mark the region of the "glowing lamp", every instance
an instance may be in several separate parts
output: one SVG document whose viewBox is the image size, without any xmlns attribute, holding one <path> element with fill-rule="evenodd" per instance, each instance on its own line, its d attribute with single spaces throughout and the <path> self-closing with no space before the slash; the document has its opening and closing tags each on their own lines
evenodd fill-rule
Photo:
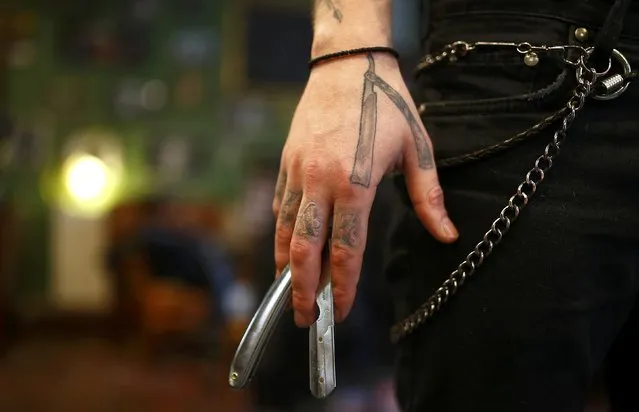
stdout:
<svg viewBox="0 0 639 412">
<path fill-rule="evenodd" d="M 106 164 L 100 159 L 94 156 L 86 154 L 78 154 L 68 159 L 64 176 L 64 183 L 69 194 L 73 198 L 78 202 L 94 202 L 98 201 L 105 196 L 109 190 L 110 171 Z"/>
<path fill-rule="evenodd" d="M 107 162 L 100 157 L 80 151 L 73 154 L 66 159 L 62 169 L 62 186 L 64 194 L 62 200 L 63 206 L 68 213 L 97 216 L 103 213 L 111 206 L 117 196 L 121 181 L 120 173 Z"/>
<path fill-rule="evenodd" d="M 122 148 L 117 136 L 106 130 L 95 127 L 79 131 L 69 137 L 63 149 L 62 155 L 64 160 L 59 171 L 50 177 L 55 180 L 47 179 L 43 180 L 43 192 L 45 197 L 50 197 L 66 213 L 72 215 L 79 215 L 89 218 L 96 218 L 106 214 L 122 195 L 124 170 Z"/>
</svg>

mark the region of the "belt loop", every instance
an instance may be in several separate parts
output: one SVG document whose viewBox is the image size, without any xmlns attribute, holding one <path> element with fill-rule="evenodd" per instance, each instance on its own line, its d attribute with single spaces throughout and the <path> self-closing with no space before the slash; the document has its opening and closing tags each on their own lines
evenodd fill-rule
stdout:
<svg viewBox="0 0 639 412">
<path fill-rule="evenodd" d="M 607 16 L 605 21 L 594 42 L 594 50 L 591 56 L 591 60 L 593 61 L 597 68 L 602 67 L 606 68 L 612 56 L 613 49 L 616 47 L 623 29 L 624 22 L 631 0 L 616 0 Z"/>
</svg>

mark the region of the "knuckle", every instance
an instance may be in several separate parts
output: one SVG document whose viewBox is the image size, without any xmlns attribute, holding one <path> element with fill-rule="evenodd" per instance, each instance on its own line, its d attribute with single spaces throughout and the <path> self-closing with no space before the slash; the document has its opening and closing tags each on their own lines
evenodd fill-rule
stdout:
<svg viewBox="0 0 639 412">
<path fill-rule="evenodd" d="M 357 259 L 357 252 L 350 247 L 343 245 L 339 243 L 331 243 L 331 262 L 333 266 L 337 269 L 345 269 L 353 265 L 353 264 Z"/>
<path fill-rule="evenodd" d="M 285 225 L 278 221 L 276 228 L 275 235 L 275 240 L 277 245 L 284 245 L 289 243 L 292 237 L 293 228 L 291 226 Z"/>
<path fill-rule="evenodd" d="M 278 269 L 281 269 L 285 267 L 288 262 L 289 253 L 288 252 L 288 248 L 278 247 L 277 247 L 274 254 L 275 258 L 275 261 Z"/>
<path fill-rule="evenodd" d="M 325 173 L 325 167 L 323 167 L 320 159 L 314 158 L 306 161 L 303 168 L 304 177 L 307 185 L 313 185 L 324 177 Z"/>
<path fill-rule="evenodd" d="M 427 205 L 435 207 L 440 207 L 444 205 L 444 193 L 442 187 L 438 184 L 436 184 L 428 191 L 427 196 Z"/>
<path fill-rule="evenodd" d="M 335 163 L 333 170 L 334 171 L 335 191 L 336 197 L 340 199 L 352 199 L 356 197 L 358 192 L 352 181 L 354 171 L 353 168 L 352 160 L 343 159 Z"/>
<path fill-rule="evenodd" d="M 350 173 L 345 171 L 341 172 L 336 184 L 336 190 L 338 199 L 350 199 L 354 197 L 356 192 L 354 187 L 350 180 Z"/>
<path fill-rule="evenodd" d="M 354 299 L 354 292 L 347 288 L 338 285 L 334 285 L 333 290 L 333 298 L 335 306 L 345 311 L 349 310 Z"/>
<path fill-rule="evenodd" d="M 295 240 L 291 242 L 290 251 L 291 263 L 295 265 L 301 265 L 308 260 L 311 256 L 313 251 L 313 247 L 306 241 L 302 240 Z"/>
<path fill-rule="evenodd" d="M 279 199 L 275 198 L 272 203 L 272 212 L 275 217 L 279 216 L 281 206 L 281 202 Z"/>
<path fill-rule="evenodd" d="M 292 293 L 292 304 L 293 308 L 297 311 L 308 312 L 314 309 L 314 301 L 311 297 L 311 295 L 306 294 L 294 289 Z"/>
<path fill-rule="evenodd" d="M 290 171 L 294 172 L 302 170 L 303 162 L 303 157 L 301 153 L 299 152 L 291 152 L 289 160 L 287 160 L 287 162 L 290 166 L 289 172 Z"/>
</svg>

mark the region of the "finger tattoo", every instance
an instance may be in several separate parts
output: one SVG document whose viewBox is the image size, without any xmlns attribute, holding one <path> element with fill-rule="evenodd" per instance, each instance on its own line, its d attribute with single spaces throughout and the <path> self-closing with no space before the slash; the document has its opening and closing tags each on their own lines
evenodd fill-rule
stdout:
<svg viewBox="0 0 639 412">
<path fill-rule="evenodd" d="M 275 190 L 275 197 L 278 201 L 282 201 L 282 200 L 286 186 L 287 176 L 286 171 L 282 171 L 277 182 L 277 184 Z"/>
<path fill-rule="evenodd" d="M 280 212 L 279 220 L 281 225 L 286 226 L 290 226 L 295 223 L 295 218 L 297 214 L 297 208 L 301 201 L 303 194 L 301 191 L 295 191 L 287 190 L 283 200 Z"/>
<path fill-rule="evenodd" d="M 339 211 L 335 213 L 335 221 L 332 234 L 332 241 L 350 247 L 356 247 L 359 240 L 359 215 L 355 212 L 341 212 Z"/>
<path fill-rule="evenodd" d="M 310 201 L 300 209 L 300 214 L 299 212 L 296 228 L 296 234 L 305 238 L 313 240 L 318 239 L 321 233 L 322 223 L 319 214 L 318 206 L 314 201 Z"/>
</svg>

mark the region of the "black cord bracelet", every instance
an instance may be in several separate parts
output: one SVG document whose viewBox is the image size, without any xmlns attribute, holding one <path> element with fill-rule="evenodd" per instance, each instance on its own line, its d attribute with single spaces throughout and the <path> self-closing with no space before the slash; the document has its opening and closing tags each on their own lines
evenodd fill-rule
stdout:
<svg viewBox="0 0 639 412">
<path fill-rule="evenodd" d="M 319 63 L 325 61 L 343 57 L 348 56 L 368 53 L 379 52 L 388 53 L 392 55 L 398 60 L 400 56 L 399 53 L 394 49 L 390 47 L 385 47 L 378 46 L 374 47 L 366 47 L 347 50 L 342 51 L 328 54 L 317 57 L 310 60 L 308 64 L 309 69 L 311 69 Z"/>
</svg>

